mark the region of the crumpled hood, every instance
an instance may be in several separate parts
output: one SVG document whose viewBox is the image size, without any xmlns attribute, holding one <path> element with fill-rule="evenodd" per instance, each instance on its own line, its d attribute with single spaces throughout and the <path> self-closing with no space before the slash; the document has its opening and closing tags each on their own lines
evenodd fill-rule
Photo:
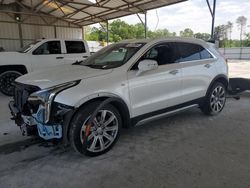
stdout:
<svg viewBox="0 0 250 188">
<path fill-rule="evenodd" d="M 80 65 L 62 65 L 60 66 L 56 66 L 52 68 L 47 68 L 40 71 L 35 71 L 31 73 L 27 74 L 16 79 L 16 83 L 17 82 L 29 85 L 37 86 L 41 88 L 42 89 L 54 86 L 60 84 L 76 80 L 83 79 L 100 76 L 112 72 L 112 69 L 107 70 L 95 69 Z"/>
</svg>

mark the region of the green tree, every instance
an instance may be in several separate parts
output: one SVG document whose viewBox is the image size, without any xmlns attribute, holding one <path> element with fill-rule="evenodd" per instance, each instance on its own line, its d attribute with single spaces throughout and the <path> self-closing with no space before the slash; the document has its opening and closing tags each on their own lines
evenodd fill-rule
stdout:
<svg viewBox="0 0 250 188">
<path fill-rule="evenodd" d="M 240 37 L 241 47 L 242 45 L 242 39 L 245 27 L 246 27 L 247 22 L 247 18 L 243 16 L 241 16 L 237 18 L 236 22 L 240 31 Z"/>
<path fill-rule="evenodd" d="M 185 28 L 187 29 L 184 29 L 184 31 L 180 31 L 180 36 L 183 37 L 193 37 L 194 36 L 194 32 L 189 28 Z"/>
<path fill-rule="evenodd" d="M 233 23 L 229 21 L 227 23 L 227 27 L 229 35 L 229 45 L 231 48 L 231 42 L 232 38 L 231 38 L 233 26 Z"/>
<path fill-rule="evenodd" d="M 106 39 L 106 32 L 102 27 L 98 28 L 97 27 L 93 27 L 91 30 L 91 32 L 86 34 L 86 40 L 95 41 L 105 41 Z"/>
<path fill-rule="evenodd" d="M 167 37 L 176 36 L 176 33 L 172 33 L 167 29 L 159 29 L 157 30 L 153 32 L 154 31 L 149 31 L 148 33 L 148 37 L 150 38 L 154 38 Z"/>
<path fill-rule="evenodd" d="M 246 33 L 246 35 L 245 33 L 246 39 L 244 43 L 245 43 L 244 46 L 250 47 L 250 33 Z"/>
<path fill-rule="evenodd" d="M 133 38 L 140 39 L 141 39 L 145 37 L 145 28 L 143 24 L 142 23 L 138 23 L 133 26 L 130 27 L 132 27 L 132 31 L 135 32 L 135 36 L 133 36 Z M 150 30 L 148 29 L 147 29 L 148 31 Z"/>
<path fill-rule="evenodd" d="M 211 37 L 210 34 L 206 33 L 195 33 L 194 36 L 196 38 L 201 39 L 205 41 L 208 41 L 210 38 Z"/>
</svg>

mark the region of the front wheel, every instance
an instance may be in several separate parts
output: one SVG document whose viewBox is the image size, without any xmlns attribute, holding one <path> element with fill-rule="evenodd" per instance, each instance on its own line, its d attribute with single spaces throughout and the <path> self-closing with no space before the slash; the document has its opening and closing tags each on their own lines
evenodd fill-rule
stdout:
<svg viewBox="0 0 250 188">
<path fill-rule="evenodd" d="M 14 94 L 14 86 L 12 84 L 16 78 L 20 77 L 21 76 L 23 75 L 19 72 L 15 71 L 7 71 L 0 74 L 0 92 L 1 92 L 6 95 L 9 96 L 13 96 Z"/>
<path fill-rule="evenodd" d="M 210 115 L 216 115 L 220 113 L 223 109 L 225 105 L 226 99 L 226 89 L 225 85 L 219 82 L 216 82 L 211 88 L 207 95 L 204 103 L 201 107 L 201 109 L 205 114 Z"/>
<path fill-rule="evenodd" d="M 70 135 L 70 140 L 71 144 L 76 151 L 90 156 L 94 156 L 102 154 L 110 150 L 117 140 L 119 136 L 120 130 L 122 126 L 122 122 L 120 114 L 114 106 L 109 104 L 105 106 L 99 111 L 91 124 L 87 138 L 85 138 L 87 127 L 86 129 L 86 125 L 90 117 L 100 103 L 96 102 L 97 103 L 92 103 L 86 106 L 79 110 L 73 119 L 71 126 Z"/>
</svg>

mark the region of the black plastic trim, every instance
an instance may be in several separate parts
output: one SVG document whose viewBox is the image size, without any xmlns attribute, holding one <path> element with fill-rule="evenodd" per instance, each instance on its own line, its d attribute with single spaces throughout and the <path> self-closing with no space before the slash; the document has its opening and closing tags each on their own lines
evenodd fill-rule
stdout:
<svg viewBox="0 0 250 188">
<path fill-rule="evenodd" d="M 205 98 L 206 97 L 203 97 L 201 98 L 187 102 L 173 106 L 163 109 L 148 113 L 135 117 L 131 119 L 131 124 L 134 125 L 135 125 L 140 121 L 148 118 L 151 117 L 162 114 L 176 110 L 180 109 L 181 108 L 196 104 L 200 105 L 201 104 L 204 102 Z"/>
</svg>

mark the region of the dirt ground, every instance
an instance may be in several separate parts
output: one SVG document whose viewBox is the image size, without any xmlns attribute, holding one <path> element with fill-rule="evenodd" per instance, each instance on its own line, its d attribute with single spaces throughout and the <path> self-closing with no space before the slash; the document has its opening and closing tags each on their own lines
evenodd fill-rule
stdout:
<svg viewBox="0 0 250 188">
<path fill-rule="evenodd" d="M 19 130 L 10 119 L 9 111 L 7 105 L 10 98 L 0 95 L 0 188 L 25 188 L 29 187 L 36 188 L 58 187 L 62 188 L 75 187 L 108 187 L 136 187 L 140 188 L 144 187 L 175 188 L 202 188 L 213 188 L 217 187 L 234 188 L 239 188 L 250 187 L 250 112 L 250 94 L 246 93 L 239 101 L 232 99 L 228 99 L 224 110 L 220 115 L 213 117 L 209 117 L 202 114 L 199 109 L 191 109 L 185 112 L 166 118 L 161 119 L 141 126 L 123 130 L 120 138 L 114 148 L 108 153 L 98 157 L 92 158 L 82 156 L 76 153 L 69 148 L 64 149 L 59 146 L 44 142 L 38 139 L 22 137 Z M 230 70 L 240 65 L 235 65 L 235 62 L 229 62 Z M 231 74 L 239 75 L 237 67 Z M 244 71 L 247 69 L 240 67 Z"/>
</svg>

